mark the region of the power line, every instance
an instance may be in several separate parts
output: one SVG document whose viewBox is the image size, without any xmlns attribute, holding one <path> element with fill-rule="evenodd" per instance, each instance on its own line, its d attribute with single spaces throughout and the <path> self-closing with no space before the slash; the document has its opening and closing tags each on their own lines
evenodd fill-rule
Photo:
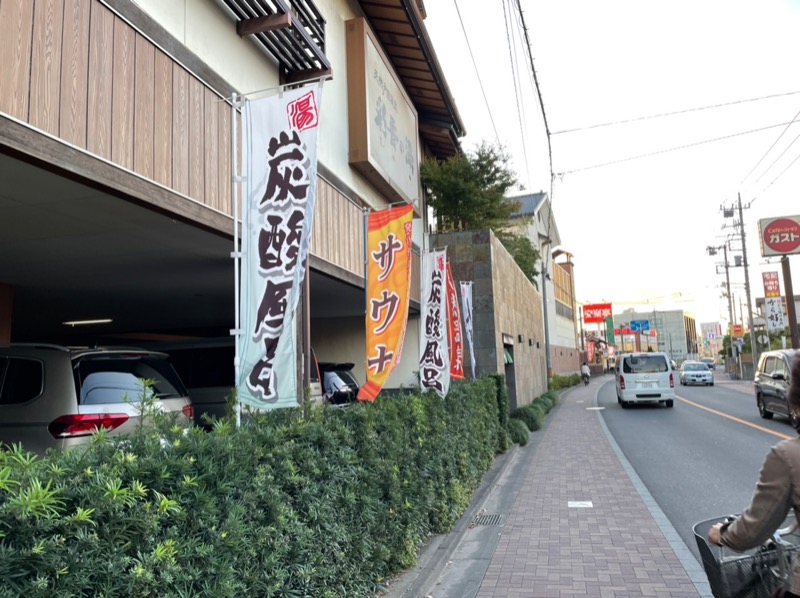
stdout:
<svg viewBox="0 0 800 598">
<path fill-rule="evenodd" d="M 794 144 L 800 137 L 799 133 L 794 139 L 781 153 L 766 169 L 756 180 L 755 182 L 758 183 L 771 169 L 786 153 Z"/>
<path fill-rule="evenodd" d="M 463 20 L 456 0 L 453 0 L 456 11 L 458 15 L 464 37 L 467 44 L 471 59 L 472 59 L 473 67 L 480 86 L 481 90 L 497 141 L 500 142 L 500 140 L 491 110 L 481 78 L 477 68 L 477 66 L 468 36 L 467 35 Z"/>
<path fill-rule="evenodd" d="M 726 140 L 740 136 L 759 132 L 791 124 L 799 121 L 793 120 L 787 123 L 781 123 L 777 124 L 732 134 L 674 147 L 616 160 L 610 161 L 589 166 L 565 171 L 557 174 L 560 176 L 599 168 L 655 156 L 662 154 L 680 150 L 687 149 L 714 142 Z"/>
<path fill-rule="evenodd" d="M 615 121 L 562 130 L 551 133 L 555 135 L 577 132 L 606 127 L 659 118 L 683 114 L 698 111 L 718 108 L 733 105 L 792 95 L 800 93 L 800 91 L 794 91 L 785 93 L 768 95 L 754 98 L 698 107 L 682 110 Z"/>
<path fill-rule="evenodd" d="M 528 184 L 530 184 L 531 180 L 529 168 L 525 130 L 520 103 L 520 92 L 517 86 L 518 71 L 514 53 L 512 39 L 513 35 L 508 22 L 507 1 L 503 0 L 503 11 L 506 30 L 506 35 L 508 42 L 509 56 L 512 73 L 518 118 L 520 125 L 521 138 Z"/>
<path fill-rule="evenodd" d="M 800 116 L 800 110 L 799 112 L 795 115 L 790 123 L 788 123 L 784 129 L 777 138 L 761 157 L 756 164 L 750 171 L 742 180 L 739 185 L 743 185 L 744 183 L 757 168 L 786 132 L 791 124 Z"/>
</svg>

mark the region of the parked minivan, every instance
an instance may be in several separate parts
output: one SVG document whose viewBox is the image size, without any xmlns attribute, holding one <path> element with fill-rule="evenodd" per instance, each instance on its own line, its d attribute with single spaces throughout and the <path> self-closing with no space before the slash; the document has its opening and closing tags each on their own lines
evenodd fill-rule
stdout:
<svg viewBox="0 0 800 598">
<path fill-rule="evenodd" d="M 646 402 L 658 402 L 663 403 L 668 407 L 673 407 L 675 395 L 673 370 L 670 365 L 670 360 L 665 352 L 647 352 L 645 353 L 626 353 L 619 356 L 617 361 L 616 376 L 616 390 L 619 404 L 624 408 L 633 403 Z"/>
<path fill-rule="evenodd" d="M 791 381 L 791 365 L 799 351 L 791 350 L 777 350 L 767 351 L 761 354 L 754 377 L 756 401 L 760 416 L 766 419 L 772 419 L 774 413 L 787 416 L 793 427 L 797 428 L 800 421 L 800 415 L 790 412 L 788 405 L 788 394 Z"/>
<path fill-rule="evenodd" d="M 179 424 L 190 425 L 193 415 L 193 408 L 183 383 L 165 354 L 138 348 L 108 347 L 74 348 L 50 344 L 12 344 L 0 347 L 0 444 L 11 445 L 19 442 L 28 451 L 43 454 L 49 449 L 63 449 L 88 443 L 95 428 L 106 428 L 112 435 L 132 433 L 142 422 L 141 398 L 146 394 L 159 400 L 155 404 L 161 411 L 173 414 Z M 152 381 L 147 388 L 142 380 Z"/>
</svg>

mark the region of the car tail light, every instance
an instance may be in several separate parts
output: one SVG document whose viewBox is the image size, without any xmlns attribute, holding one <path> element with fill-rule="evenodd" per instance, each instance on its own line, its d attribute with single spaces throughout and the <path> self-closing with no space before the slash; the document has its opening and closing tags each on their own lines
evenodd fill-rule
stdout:
<svg viewBox="0 0 800 598">
<path fill-rule="evenodd" d="M 112 430 L 120 426 L 128 420 L 129 416 L 123 413 L 105 413 L 103 414 L 82 414 L 66 415 L 58 417 L 49 424 L 48 429 L 51 434 L 54 438 L 70 438 L 90 435 L 95 429 L 102 428 Z"/>
<path fill-rule="evenodd" d="M 670 384 L 670 388 L 674 388 L 674 380 L 673 375 L 671 372 L 669 376 Z"/>
<path fill-rule="evenodd" d="M 623 390 L 625 389 L 625 383 L 624 378 L 621 374 L 619 377 L 620 389 Z"/>
<path fill-rule="evenodd" d="M 182 413 L 190 420 L 193 420 L 193 405 L 185 405 L 182 409 Z"/>
</svg>

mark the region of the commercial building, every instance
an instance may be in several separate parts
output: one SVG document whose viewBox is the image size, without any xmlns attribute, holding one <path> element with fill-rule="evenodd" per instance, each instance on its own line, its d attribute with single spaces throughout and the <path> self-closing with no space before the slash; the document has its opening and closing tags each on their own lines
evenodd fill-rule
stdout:
<svg viewBox="0 0 800 598">
<path fill-rule="evenodd" d="M 66 344 L 120 344 L 229 338 L 235 323 L 234 217 L 236 192 L 241 190 L 243 122 L 238 98 L 255 99 L 313 81 L 322 81 L 315 213 L 307 275 L 298 314 L 298 383 L 307 386 L 312 345 L 320 361 L 353 362 L 357 379 L 365 380 L 364 266 L 366 213 L 400 203 L 414 206 L 411 305 L 402 361 L 390 381 L 390 387 L 415 386 L 419 360 L 419 256 L 428 246 L 428 214 L 419 181 L 419 163 L 426 158 L 446 159 L 460 151 L 459 140 L 465 129 L 425 28 L 422 0 L 297 0 L 287 4 L 252 0 L 3 0 L 0 8 L 0 181 L 0 341 L 56 342 Z M 398 151 L 401 142 L 402 158 L 375 149 L 381 143 Z M 533 328 L 524 338 L 544 342 Z"/>
<path fill-rule="evenodd" d="M 655 310 L 639 313 L 630 307 L 619 314 L 613 314 L 615 333 L 615 343 L 618 353 L 628 351 L 662 351 L 678 362 L 688 359 L 697 359 L 699 354 L 697 327 L 694 316 L 682 310 Z M 647 322 L 647 333 L 636 326 L 631 326 L 631 322 Z"/>
</svg>

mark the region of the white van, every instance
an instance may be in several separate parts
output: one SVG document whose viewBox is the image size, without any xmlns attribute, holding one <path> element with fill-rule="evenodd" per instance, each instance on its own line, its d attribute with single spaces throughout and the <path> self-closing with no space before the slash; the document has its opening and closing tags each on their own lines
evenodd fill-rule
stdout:
<svg viewBox="0 0 800 598">
<path fill-rule="evenodd" d="M 662 402 L 668 407 L 673 407 L 675 396 L 673 371 L 670 365 L 670 360 L 665 352 L 645 352 L 643 353 L 626 353 L 618 356 L 616 367 L 616 388 L 618 401 L 623 408 L 632 403 L 647 402 Z"/>
</svg>

